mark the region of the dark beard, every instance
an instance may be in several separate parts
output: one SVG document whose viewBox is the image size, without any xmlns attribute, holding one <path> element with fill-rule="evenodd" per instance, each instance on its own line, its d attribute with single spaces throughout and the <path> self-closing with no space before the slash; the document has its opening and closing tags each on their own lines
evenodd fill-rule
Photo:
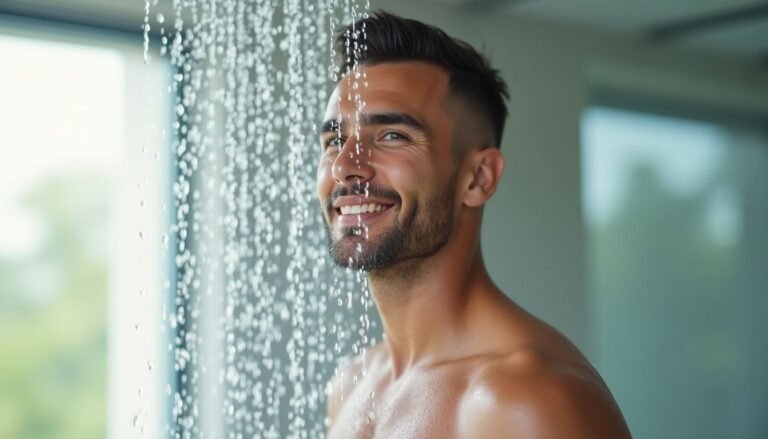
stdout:
<svg viewBox="0 0 768 439">
<path fill-rule="evenodd" d="M 453 176 L 443 192 L 433 197 L 422 207 L 416 204 L 411 212 L 401 223 L 399 218 L 374 241 L 367 241 L 365 228 L 361 226 L 346 227 L 341 238 L 334 242 L 330 228 L 326 222 L 327 241 L 331 259 L 336 265 L 369 272 L 380 272 L 406 261 L 416 259 L 425 259 L 437 253 L 449 240 L 453 227 L 453 213 L 455 176 Z M 371 196 L 393 199 L 383 195 L 390 192 L 369 187 L 368 191 Z M 329 200 L 339 195 L 335 190 Z M 390 209 L 400 205 L 396 203 Z"/>
</svg>

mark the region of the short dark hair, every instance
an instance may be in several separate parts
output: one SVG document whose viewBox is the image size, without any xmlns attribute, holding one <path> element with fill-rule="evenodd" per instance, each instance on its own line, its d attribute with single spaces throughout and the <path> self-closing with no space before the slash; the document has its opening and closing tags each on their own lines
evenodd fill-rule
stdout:
<svg viewBox="0 0 768 439">
<path fill-rule="evenodd" d="M 500 147 L 507 111 L 506 101 L 509 97 L 506 83 L 500 76 L 499 71 L 491 67 L 488 58 L 463 41 L 453 38 L 437 27 L 382 11 L 378 11 L 366 16 L 340 30 L 336 40 L 336 50 L 340 68 L 345 73 L 350 72 L 355 64 L 360 65 L 414 60 L 423 61 L 442 67 L 449 73 L 451 91 L 476 106 L 491 124 L 493 130 L 495 146 Z"/>
</svg>

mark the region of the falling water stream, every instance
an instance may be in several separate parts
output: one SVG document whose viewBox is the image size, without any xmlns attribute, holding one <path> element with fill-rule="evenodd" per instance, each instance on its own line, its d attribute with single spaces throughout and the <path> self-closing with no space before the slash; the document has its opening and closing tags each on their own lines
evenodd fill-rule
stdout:
<svg viewBox="0 0 768 439">
<path fill-rule="evenodd" d="M 325 429 L 325 386 L 342 358 L 363 353 L 375 341 L 378 328 L 363 274 L 332 267 L 328 259 L 320 208 L 315 193 L 315 172 L 319 157 L 318 126 L 339 68 L 334 62 L 333 36 L 341 27 L 365 15 L 370 5 L 362 0 L 173 0 L 172 7 L 148 0 L 145 5 L 144 36 L 145 62 L 152 62 L 153 56 L 167 57 L 173 68 L 169 93 L 174 102 L 172 146 L 176 172 L 173 187 L 173 225 L 159 244 L 175 262 L 165 293 L 171 297 L 161 319 L 171 335 L 166 348 L 172 365 L 165 391 L 170 409 L 167 431 L 168 437 L 295 438 L 323 437 Z M 150 43 L 149 32 L 159 33 L 160 43 L 156 48 Z M 355 81 L 365 79 L 354 69 Z M 362 50 L 363 43 L 349 50 Z"/>
</svg>

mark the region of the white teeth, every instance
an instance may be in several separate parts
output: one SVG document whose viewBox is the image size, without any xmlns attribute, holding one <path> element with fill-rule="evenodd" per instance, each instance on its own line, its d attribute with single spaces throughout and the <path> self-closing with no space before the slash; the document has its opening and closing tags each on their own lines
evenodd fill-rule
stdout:
<svg viewBox="0 0 768 439">
<path fill-rule="evenodd" d="M 374 203 L 369 203 L 371 204 L 355 205 L 341 206 L 340 209 L 342 215 L 352 215 L 365 213 L 372 212 L 379 212 L 385 210 L 386 206 Z"/>
</svg>

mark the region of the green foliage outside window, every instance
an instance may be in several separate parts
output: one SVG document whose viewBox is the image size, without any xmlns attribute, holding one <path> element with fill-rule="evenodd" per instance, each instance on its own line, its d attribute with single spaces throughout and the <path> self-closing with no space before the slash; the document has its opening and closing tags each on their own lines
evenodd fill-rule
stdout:
<svg viewBox="0 0 768 439">
<path fill-rule="evenodd" d="M 60 438 L 84 439 L 106 437 L 106 352 L 108 185 L 103 176 L 67 176 L 44 180 L 27 194 L 20 207 L 44 222 L 44 237 L 35 250 L 22 256 L 0 256 L 0 381 L 0 437 L 21 439 Z"/>
</svg>

